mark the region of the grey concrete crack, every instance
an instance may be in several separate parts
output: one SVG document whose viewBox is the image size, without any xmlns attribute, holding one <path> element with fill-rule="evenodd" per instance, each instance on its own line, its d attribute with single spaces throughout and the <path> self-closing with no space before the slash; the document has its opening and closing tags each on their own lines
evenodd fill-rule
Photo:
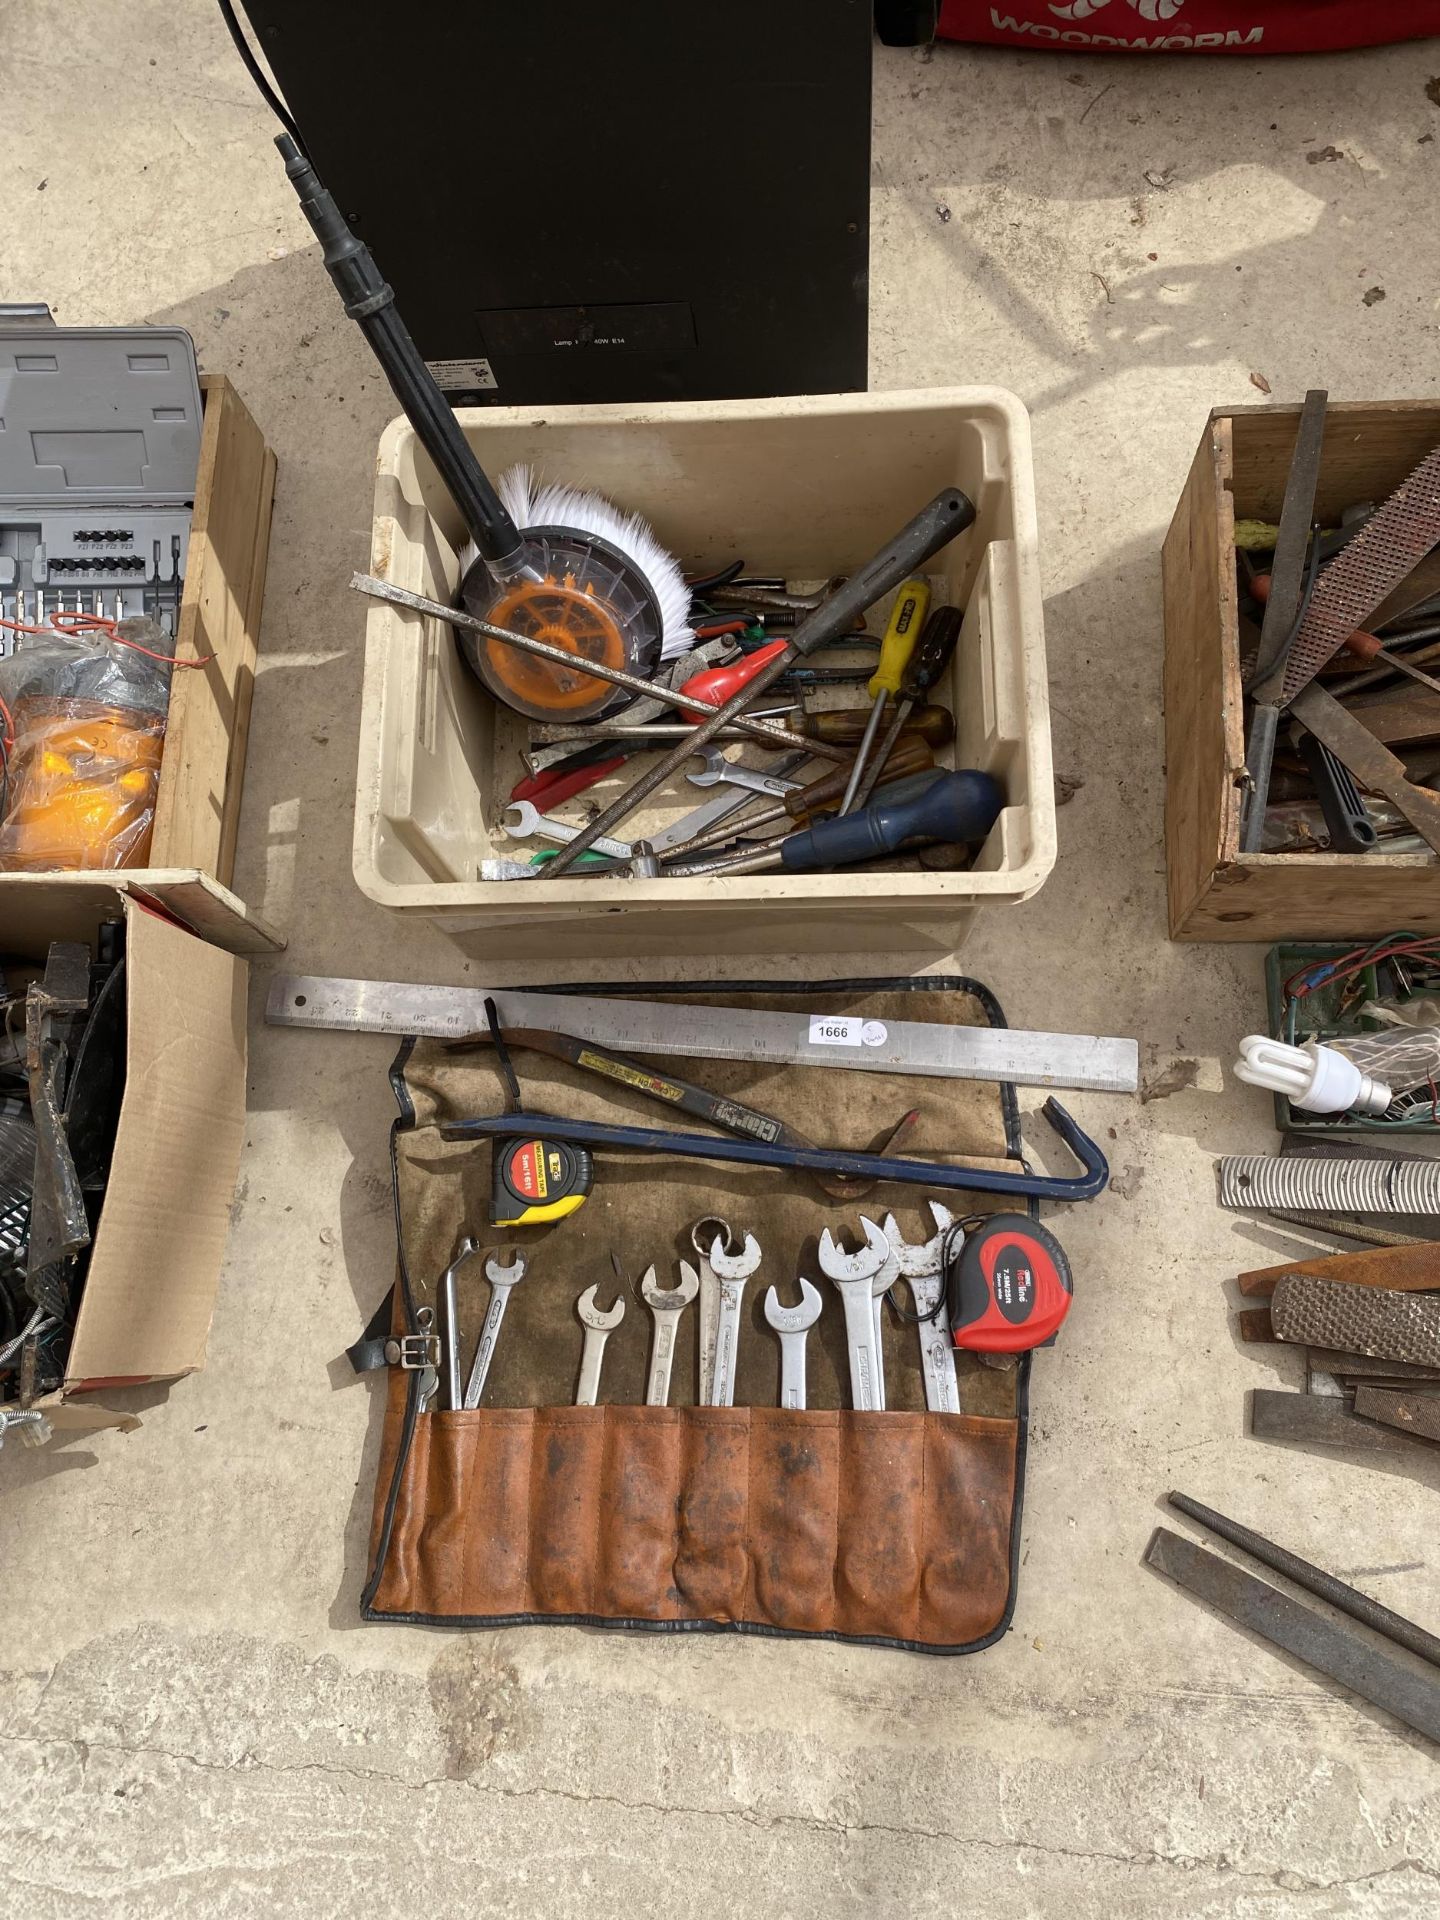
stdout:
<svg viewBox="0 0 1440 1920">
<path fill-rule="evenodd" d="M 232 1762 L 209 1762 L 195 1755 L 161 1747 L 86 1742 L 71 1738 L 57 1742 L 75 1749 L 83 1773 L 92 1754 L 169 1760 L 201 1771 L 232 1775 L 259 1772 L 277 1775 L 315 1773 L 361 1784 L 395 1788 L 410 1793 L 453 1787 L 502 1800 L 559 1800 L 573 1804 L 611 1807 L 630 1814 L 645 1812 L 662 1819 L 686 1818 L 732 1822 L 766 1832 L 791 1828 L 839 1838 L 876 1834 L 911 1843 L 920 1840 L 1014 1856 L 1027 1855 L 1143 1869 L 1158 1868 L 1187 1873 L 1210 1872 L 1279 1887 L 1298 1894 L 1322 1893 L 1365 1884 L 1408 1871 L 1440 1883 L 1440 1867 L 1408 1855 L 1362 1874 L 1321 1881 L 1290 1867 L 1244 1868 L 1222 1855 L 1197 1856 L 1149 1851 L 1132 1853 L 1048 1845 L 1042 1842 L 966 1834 L 950 1830 L 872 1821 L 831 1821 L 796 1813 L 761 1814 L 748 1809 L 664 1804 L 601 1793 L 582 1793 L 551 1786 L 519 1787 L 466 1777 L 439 1775 L 413 1782 L 384 1772 L 339 1766 L 326 1762 L 267 1762 L 248 1752 Z"/>
</svg>

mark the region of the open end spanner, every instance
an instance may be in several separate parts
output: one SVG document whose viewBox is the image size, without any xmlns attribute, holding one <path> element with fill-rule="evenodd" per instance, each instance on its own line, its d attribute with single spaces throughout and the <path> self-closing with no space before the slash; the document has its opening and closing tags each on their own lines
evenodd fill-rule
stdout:
<svg viewBox="0 0 1440 1920">
<path fill-rule="evenodd" d="M 779 1337 L 781 1352 L 781 1380 L 778 1404 L 783 1408 L 802 1410 L 806 1407 L 806 1366 L 805 1355 L 808 1330 L 820 1317 L 823 1303 L 819 1292 L 807 1278 L 798 1277 L 802 1297 L 799 1306 L 784 1307 L 773 1284 L 767 1291 L 764 1302 L 765 1319 Z"/>
<path fill-rule="evenodd" d="M 727 1249 L 736 1243 L 730 1226 L 722 1219 L 710 1215 L 698 1221 L 691 1229 L 690 1239 L 697 1256 L 699 1279 L 699 1329 L 697 1343 L 698 1365 L 698 1404 L 711 1405 L 719 1311 L 719 1282 L 710 1264 L 709 1250 L 717 1234 Z"/>
<path fill-rule="evenodd" d="M 417 1391 L 417 1412 L 430 1413 L 437 1396 L 439 1385 L 439 1373 L 436 1367 L 426 1364 L 418 1370 Z M 416 1326 L 422 1336 L 430 1335 L 436 1329 L 436 1318 L 433 1308 L 425 1304 L 416 1310 Z M 442 1335 L 441 1344 L 443 1354 L 444 1343 Z"/>
<path fill-rule="evenodd" d="M 875 1383 L 877 1410 L 884 1410 L 886 1405 L 883 1342 L 883 1311 L 885 1299 L 894 1283 L 900 1276 L 900 1269 L 893 1252 L 871 1282 L 873 1333 L 877 1368 Z"/>
<path fill-rule="evenodd" d="M 669 1288 L 660 1288 L 654 1265 L 648 1268 L 641 1281 L 641 1294 L 651 1311 L 654 1324 L 654 1335 L 646 1399 L 646 1405 L 667 1405 L 677 1335 L 681 1315 L 688 1304 L 696 1298 L 700 1287 L 699 1275 L 689 1263 L 682 1260 L 680 1264 L 681 1279 L 679 1285 Z"/>
<path fill-rule="evenodd" d="M 853 1254 L 844 1253 L 827 1228 L 820 1237 L 819 1260 L 822 1271 L 836 1284 L 844 1304 L 853 1406 L 856 1410 L 881 1411 L 880 1354 L 876 1340 L 873 1283 L 892 1259 L 892 1250 L 881 1227 L 862 1215 L 867 1245 Z"/>
<path fill-rule="evenodd" d="M 600 1311 L 596 1305 L 597 1285 L 591 1285 L 577 1300 L 577 1312 L 585 1328 L 583 1355 L 575 1401 L 576 1405 L 596 1405 L 599 1388 L 604 1349 L 610 1333 L 624 1318 L 625 1304 L 623 1295 L 618 1297 L 615 1306 L 607 1313 Z"/>
<path fill-rule="evenodd" d="M 740 1330 L 740 1311 L 746 1279 L 759 1267 L 762 1255 L 759 1243 L 747 1233 L 742 1251 L 734 1256 L 727 1251 L 726 1242 L 718 1234 L 713 1240 L 709 1254 L 710 1265 L 719 1284 L 719 1304 L 715 1358 L 710 1405 L 729 1406 L 733 1404 Z"/>
<path fill-rule="evenodd" d="M 953 1342 L 943 1314 L 938 1312 L 945 1285 L 941 1255 L 955 1218 L 948 1209 L 932 1200 L 928 1203 L 938 1231 L 924 1244 L 907 1243 L 893 1215 L 888 1215 L 883 1226 L 900 1274 L 908 1282 L 918 1320 L 918 1331 L 926 1405 L 930 1411 L 961 1412 Z"/>
<path fill-rule="evenodd" d="M 445 1375 L 445 1407 L 450 1410 L 458 1410 L 461 1406 L 459 1327 L 457 1303 L 457 1275 L 459 1270 L 479 1249 L 479 1242 L 467 1233 L 459 1242 L 452 1260 L 442 1275 L 438 1290 L 439 1306 L 439 1330 Z"/>
<path fill-rule="evenodd" d="M 735 788 L 715 795 L 701 805 L 650 836 L 650 846 L 658 853 L 684 846 L 715 825 L 753 803 L 754 797 L 747 789 Z M 803 765 L 809 756 L 802 752 L 781 757 L 776 763 L 776 777 L 786 775 Z"/>
<path fill-rule="evenodd" d="M 801 782 L 764 774 L 730 761 L 719 747 L 713 745 L 700 749 L 697 756 L 704 762 L 701 771 L 687 773 L 688 784 L 703 788 L 723 783 L 777 799 L 784 799 L 788 794 L 797 790 Z"/>
<path fill-rule="evenodd" d="M 540 837 L 563 845 L 579 836 L 584 828 L 560 820 L 556 817 L 543 814 L 529 800 L 507 804 L 503 819 L 504 830 L 508 836 L 516 838 Z M 633 852 L 630 843 L 603 836 L 593 843 L 593 851 L 613 857 L 628 860 Z"/>
<path fill-rule="evenodd" d="M 464 1396 L 464 1408 L 475 1409 L 480 1403 L 511 1290 L 523 1279 L 527 1269 L 527 1262 L 523 1253 L 517 1253 L 511 1266 L 502 1267 L 493 1256 L 487 1258 L 485 1271 L 492 1290 L 489 1305 Z"/>
</svg>

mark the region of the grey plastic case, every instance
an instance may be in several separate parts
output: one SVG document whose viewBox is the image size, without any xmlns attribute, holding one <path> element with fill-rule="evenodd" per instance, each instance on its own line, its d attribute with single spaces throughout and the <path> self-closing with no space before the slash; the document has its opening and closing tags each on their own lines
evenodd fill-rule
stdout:
<svg viewBox="0 0 1440 1920">
<path fill-rule="evenodd" d="M 147 612 L 173 635 L 177 627 L 199 458 L 202 405 L 193 339 L 183 329 L 164 327 L 58 327 L 43 306 L 0 308 L 0 616 L 40 626 L 57 609 L 125 617 Z M 0 627 L 0 654 L 7 652 L 14 635 Z"/>
</svg>

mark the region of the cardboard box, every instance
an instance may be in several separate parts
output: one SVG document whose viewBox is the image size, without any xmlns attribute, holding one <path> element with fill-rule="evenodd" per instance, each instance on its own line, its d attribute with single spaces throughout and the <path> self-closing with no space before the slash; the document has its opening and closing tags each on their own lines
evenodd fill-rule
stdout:
<svg viewBox="0 0 1440 1920">
<path fill-rule="evenodd" d="M 1264 941 L 1378 936 L 1399 928 L 1440 933 L 1440 868 L 1431 854 L 1242 853 L 1238 844 L 1246 764 L 1234 534 L 1236 516 L 1277 521 L 1298 427 L 1298 405 L 1216 410 L 1209 419 L 1164 545 L 1166 844 L 1170 934 L 1173 939 Z M 1440 401 L 1401 403 L 1339 403 L 1329 406 L 1316 511 L 1328 527 L 1352 501 L 1384 499 L 1440 440 Z"/>
<path fill-rule="evenodd" d="M 62 1389 L 41 1403 L 57 1426 L 133 1424 L 133 1417 L 92 1402 L 72 1404 L 72 1397 L 105 1388 L 177 1378 L 202 1367 L 228 1229 L 245 1123 L 247 965 L 241 957 L 178 926 L 126 888 L 85 876 L 38 876 L 0 897 L 0 951 L 42 963 L 52 939 L 93 940 L 101 921 L 124 917 L 127 955 L 127 1078 L 111 1168 Z"/>
<path fill-rule="evenodd" d="M 204 416 L 186 575 L 175 651 L 178 659 L 213 657 L 204 668 L 174 673 L 149 863 L 156 870 L 197 868 L 227 887 L 233 874 L 277 463 L 248 409 L 225 376 L 201 376 Z"/>
</svg>

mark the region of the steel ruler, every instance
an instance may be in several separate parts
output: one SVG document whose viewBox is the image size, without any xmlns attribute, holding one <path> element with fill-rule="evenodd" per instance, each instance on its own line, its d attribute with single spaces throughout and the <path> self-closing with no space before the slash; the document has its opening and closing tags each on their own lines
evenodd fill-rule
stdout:
<svg viewBox="0 0 1440 1920">
<path fill-rule="evenodd" d="M 927 1077 L 1006 1081 L 1021 1085 L 1134 1093 L 1138 1083 L 1138 1044 L 1131 1039 L 797 1012 L 776 1012 L 503 989 L 467 988 L 280 974 L 271 981 L 266 1017 L 270 1025 L 455 1039 L 485 1029 L 484 1001 L 493 997 L 502 1026 L 548 1029 L 623 1052 L 896 1073 Z"/>
</svg>

